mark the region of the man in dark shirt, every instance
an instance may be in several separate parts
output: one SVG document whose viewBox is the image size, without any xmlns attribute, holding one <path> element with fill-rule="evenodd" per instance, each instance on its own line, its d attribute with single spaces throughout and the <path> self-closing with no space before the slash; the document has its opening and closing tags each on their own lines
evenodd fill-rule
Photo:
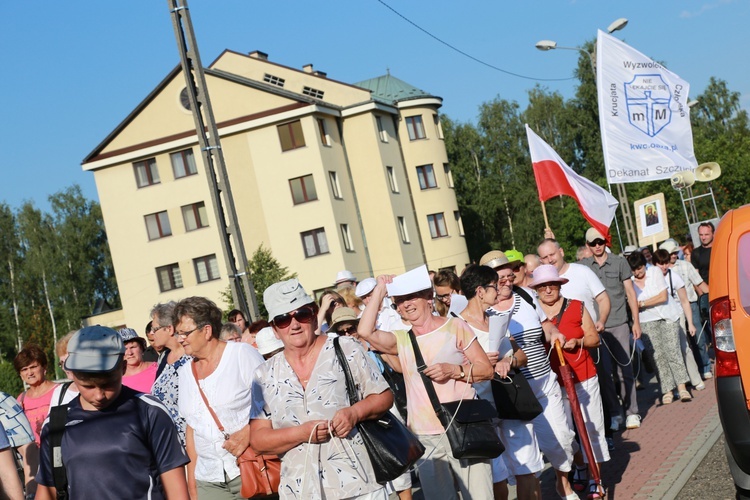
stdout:
<svg viewBox="0 0 750 500">
<path fill-rule="evenodd" d="M 53 475 L 53 458 L 60 459 L 66 470 L 68 498 L 79 500 L 110 498 L 188 499 L 187 484 L 184 467 L 189 460 L 179 441 L 176 429 L 165 407 L 154 397 L 139 393 L 121 384 L 126 367 L 123 357 L 125 350 L 121 336 L 115 330 L 97 325 L 81 329 L 70 339 L 65 367 L 81 393 L 68 404 L 66 423 L 60 448 L 51 450 L 50 419 L 44 425 L 41 436 L 40 469 L 36 479 L 39 485 L 36 498 L 42 500 L 55 500 L 57 492 Z"/>
<path fill-rule="evenodd" d="M 694 248 L 691 258 L 691 262 L 706 283 L 709 284 L 709 269 L 711 250 L 713 244 L 715 227 L 712 222 L 704 222 L 699 225 L 698 232 L 701 246 Z"/>
</svg>

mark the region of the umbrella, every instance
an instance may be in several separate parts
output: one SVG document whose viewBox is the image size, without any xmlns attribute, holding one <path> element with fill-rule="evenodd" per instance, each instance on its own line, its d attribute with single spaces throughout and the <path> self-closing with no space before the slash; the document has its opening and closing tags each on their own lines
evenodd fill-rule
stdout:
<svg viewBox="0 0 750 500">
<path fill-rule="evenodd" d="M 594 480 L 602 497 L 606 494 L 602 483 L 599 469 L 595 458 L 593 452 L 575 388 L 575 383 L 574 374 L 570 366 L 566 364 L 560 343 L 556 340 L 555 347 L 559 358 L 560 366 L 560 373 L 569 401 L 576 428 L 577 428 L 583 450 L 588 460 L 588 464 L 592 479 Z"/>
</svg>

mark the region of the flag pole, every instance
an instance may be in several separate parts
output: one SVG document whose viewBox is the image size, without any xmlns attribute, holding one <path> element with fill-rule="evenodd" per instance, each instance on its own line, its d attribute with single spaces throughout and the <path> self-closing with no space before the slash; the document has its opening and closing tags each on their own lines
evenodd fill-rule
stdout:
<svg viewBox="0 0 750 500">
<path fill-rule="evenodd" d="M 544 220 L 545 228 L 545 229 L 550 230 L 550 227 L 546 210 L 545 202 L 542 200 L 540 200 Z"/>
</svg>

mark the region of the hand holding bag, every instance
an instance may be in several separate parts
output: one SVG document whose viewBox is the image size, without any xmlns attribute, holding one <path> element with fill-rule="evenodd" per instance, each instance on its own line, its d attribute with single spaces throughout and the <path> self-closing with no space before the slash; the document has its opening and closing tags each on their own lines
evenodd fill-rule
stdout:
<svg viewBox="0 0 750 500">
<path fill-rule="evenodd" d="M 397 478 L 406 472 L 425 452 L 424 446 L 409 429 L 388 411 L 382 416 L 376 419 L 362 421 L 356 424 L 358 430 L 363 440 L 374 470 L 377 483 L 383 484 Z M 340 346 L 338 336 L 333 341 L 337 358 L 344 372 L 350 405 L 355 404 L 359 399 L 355 384 L 347 361 Z"/>
<path fill-rule="evenodd" d="M 436 415 L 445 429 L 454 458 L 461 459 L 492 459 L 503 453 L 504 447 L 498 436 L 492 419 L 497 416 L 496 411 L 489 402 L 481 399 L 469 399 L 443 403 L 439 402 L 432 380 L 420 370 L 420 374 Z M 426 366 L 417 342 L 415 335 L 411 329 L 409 333 L 418 367 Z M 470 368 L 469 377 L 472 377 Z"/>
<path fill-rule="evenodd" d="M 268 496 L 278 492 L 280 482 L 281 460 L 275 455 L 258 455 L 248 446 L 241 456 L 237 458 L 237 464 L 240 470 L 241 482 L 241 494 L 243 498 L 250 498 Z M 225 440 L 229 437 L 215 412 L 211 407 L 199 383 L 195 366 L 192 361 L 191 367 L 198 389 L 203 401 Z"/>
</svg>

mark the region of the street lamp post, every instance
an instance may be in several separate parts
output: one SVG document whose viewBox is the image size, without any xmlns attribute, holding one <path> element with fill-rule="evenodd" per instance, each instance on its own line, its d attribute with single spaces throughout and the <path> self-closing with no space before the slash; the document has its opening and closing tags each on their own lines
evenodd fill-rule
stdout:
<svg viewBox="0 0 750 500">
<path fill-rule="evenodd" d="M 617 183 L 617 194 L 625 225 L 626 236 L 628 245 L 635 245 L 636 239 L 634 226 L 625 187 L 622 183 Z M 578 51 L 588 56 L 595 82 L 596 82 L 596 66 L 594 53 L 588 51 L 581 47 L 568 47 L 558 45 L 556 41 L 548 40 L 542 40 L 536 43 L 536 48 L 542 51 L 548 51 L 557 49 Z M 611 34 L 624 28 L 628 23 L 627 18 L 619 18 L 611 23 L 607 28 L 607 32 Z M 621 246 L 622 248 L 622 238 L 620 234 L 619 224 L 615 216 L 615 222 Z M 611 192 L 611 184 L 609 183 Z"/>
</svg>

